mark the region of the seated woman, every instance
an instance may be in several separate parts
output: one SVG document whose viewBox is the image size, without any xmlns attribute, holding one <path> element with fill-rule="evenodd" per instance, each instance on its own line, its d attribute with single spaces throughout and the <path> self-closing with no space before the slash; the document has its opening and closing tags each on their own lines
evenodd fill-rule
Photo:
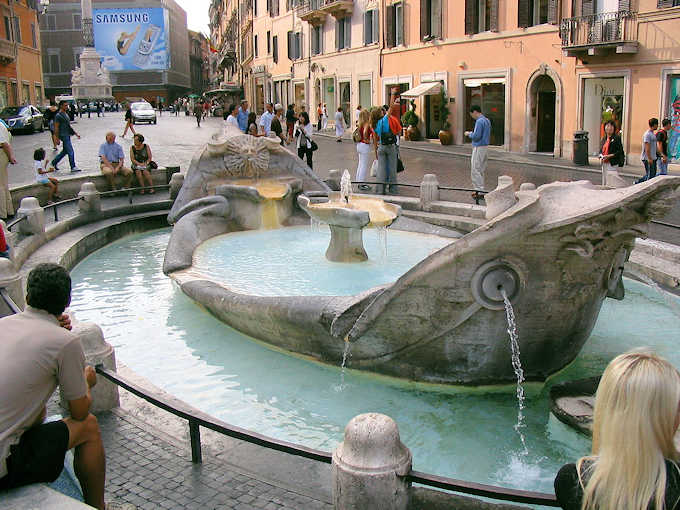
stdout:
<svg viewBox="0 0 680 510">
<path fill-rule="evenodd" d="M 144 181 L 146 181 L 148 186 L 154 186 L 150 172 L 151 168 L 152 154 L 150 147 L 144 143 L 144 136 L 138 133 L 133 138 L 134 144 L 130 147 L 131 167 L 135 173 L 140 186 L 145 187 Z M 148 192 L 150 194 L 156 193 L 152 187 Z M 146 190 L 142 189 L 139 194 L 144 194 Z"/>
<path fill-rule="evenodd" d="M 680 508 L 680 469 L 677 463 L 679 456 L 674 443 L 674 436 L 680 422 L 679 406 L 680 398 L 680 374 L 669 362 L 650 352 L 632 351 L 614 358 L 605 370 L 596 393 L 593 428 L 592 455 L 581 459 L 575 464 L 567 464 L 561 468 L 555 480 L 555 492 L 559 503 L 564 510 L 671 510 Z"/>
</svg>

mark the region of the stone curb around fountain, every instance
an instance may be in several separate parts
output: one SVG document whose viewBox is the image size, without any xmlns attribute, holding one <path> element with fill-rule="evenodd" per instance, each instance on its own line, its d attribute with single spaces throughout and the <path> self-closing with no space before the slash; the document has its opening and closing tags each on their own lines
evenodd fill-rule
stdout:
<svg viewBox="0 0 680 510">
<path fill-rule="evenodd" d="M 680 293 L 680 247 L 669 243 L 647 239 L 637 239 L 633 250 L 625 266 L 625 275 L 640 279 L 640 272 L 676 294 Z"/>
</svg>

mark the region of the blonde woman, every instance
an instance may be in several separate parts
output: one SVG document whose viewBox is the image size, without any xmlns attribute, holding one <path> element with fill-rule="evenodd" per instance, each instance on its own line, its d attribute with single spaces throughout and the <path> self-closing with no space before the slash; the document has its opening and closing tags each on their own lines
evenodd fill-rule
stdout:
<svg viewBox="0 0 680 510">
<path fill-rule="evenodd" d="M 359 182 L 363 182 L 367 181 L 368 173 L 370 167 L 373 159 L 372 156 L 376 151 L 377 145 L 377 140 L 375 134 L 371 125 L 370 114 L 367 109 L 362 109 L 359 114 L 358 121 L 358 127 L 361 139 L 356 145 L 359 160 L 355 180 Z M 359 184 L 359 189 L 365 191 L 370 190 L 370 186 L 366 184 Z"/>
<path fill-rule="evenodd" d="M 674 444 L 674 436 L 680 422 L 679 406 L 680 400 L 680 374 L 668 361 L 650 352 L 632 351 L 615 358 L 605 370 L 597 391 L 594 413 L 592 455 L 581 459 L 575 464 L 568 464 L 561 468 L 555 480 L 555 490 L 558 502 L 564 510 L 671 510 L 680 508 L 680 469 L 676 463 L 679 456 Z"/>
</svg>

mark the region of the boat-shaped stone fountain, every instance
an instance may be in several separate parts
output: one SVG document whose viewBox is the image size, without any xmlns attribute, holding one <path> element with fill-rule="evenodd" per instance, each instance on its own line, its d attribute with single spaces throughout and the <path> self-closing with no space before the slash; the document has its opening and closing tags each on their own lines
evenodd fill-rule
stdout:
<svg viewBox="0 0 680 510">
<path fill-rule="evenodd" d="M 525 376 L 529 380 L 543 380 L 572 361 L 590 335 L 605 297 L 623 298 L 622 271 L 636 237 L 645 235 L 646 222 L 667 212 L 680 186 L 679 177 L 662 176 L 627 188 L 607 189 L 586 181 L 560 182 L 515 190 L 509 178 L 500 179 L 498 188 L 487 195 L 487 222 L 461 237 L 442 229 L 437 232 L 452 241 L 420 262 L 394 281 L 351 296 L 259 296 L 238 292 L 206 270 L 193 268 L 194 249 L 211 238 L 233 232 L 266 227 L 262 219 L 262 207 L 251 207 L 242 200 L 260 203 L 270 200 L 256 189 L 261 181 L 288 186 L 277 204 L 277 223 L 282 228 L 309 223 L 308 213 L 331 226 L 331 242 L 326 253 L 331 260 L 367 264 L 361 233 L 374 222 L 368 204 L 374 199 L 391 230 L 403 228 L 433 233 L 431 225 L 401 218 L 397 207 L 379 205 L 378 198 L 334 194 L 299 158 L 273 140 L 228 131 L 214 138 L 194 159 L 168 218 L 174 225 L 163 268 L 188 295 L 230 326 L 282 349 L 339 365 L 347 341 L 352 343 L 351 367 L 420 381 L 479 385 L 514 381 L 503 298 L 506 294 L 514 307 Z"/>
</svg>

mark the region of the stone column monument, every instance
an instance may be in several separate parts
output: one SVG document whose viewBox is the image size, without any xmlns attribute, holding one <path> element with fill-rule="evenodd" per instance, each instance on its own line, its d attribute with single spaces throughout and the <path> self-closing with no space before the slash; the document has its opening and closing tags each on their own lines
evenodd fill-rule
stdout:
<svg viewBox="0 0 680 510">
<path fill-rule="evenodd" d="M 112 87 L 108 71 L 102 68 L 100 64 L 100 56 L 96 51 L 94 45 L 93 20 L 92 17 L 92 0 L 81 0 L 82 18 L 82 29 L 85 47 L 80 56 L 80 67 L 76 67 L 72 72 L 72 95 L 78 100 L 103 99 L 112 97 Z"/>
</svg>

